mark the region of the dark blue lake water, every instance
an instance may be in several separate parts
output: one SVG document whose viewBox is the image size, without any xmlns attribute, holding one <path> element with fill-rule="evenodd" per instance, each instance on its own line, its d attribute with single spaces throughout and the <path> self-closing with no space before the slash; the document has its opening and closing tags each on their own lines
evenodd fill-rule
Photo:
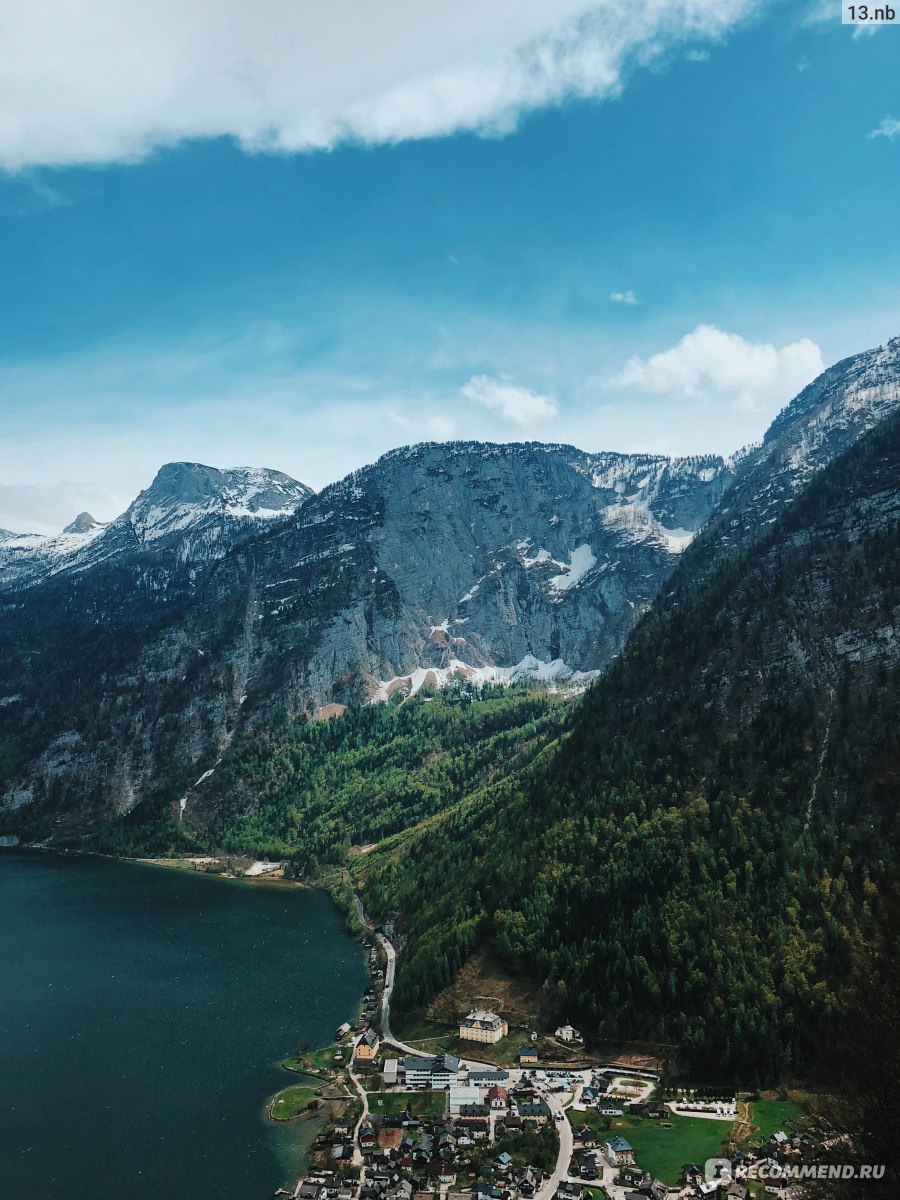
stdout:
<svg viewBox="0 0 900 1200">
<path fill-rule="evenodd" d="M 298 1176 L 310 1125 L 274 1126 L 263 1118 L 266 1099 L 294 1078 L 276 1064 L 301 1044 L 325 1045 L 355 1010 L 366 981 L 362 950 L 344 931 L 341 917 L 324 895 L 296 888 L 257 886 L 107 860 L 0 851 L 0 1199 L 34 1200 L 55 1194 L 74 1200 L 259 1200 Z"/>
</svg>

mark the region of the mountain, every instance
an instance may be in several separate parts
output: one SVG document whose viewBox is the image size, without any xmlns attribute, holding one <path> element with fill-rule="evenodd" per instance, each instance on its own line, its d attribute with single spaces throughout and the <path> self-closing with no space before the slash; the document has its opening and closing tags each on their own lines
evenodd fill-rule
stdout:
<svg viewBox="0 0 900 1200">
<path fill-rule="evenodd" d="M 223 472 L 191 464 L 169 464 L 116 522 L 24 547 L 0 543 L 0 804 L 4 827 L 81 837 L 115 814 L 185 802 L 188 816 L 203 806 L 196 788 L 234 744 L 285 720 L 301 720 L 327 705 L 354 705 L 445 684 L 452 679 L 585 683 L 612 663 L 677 566 L 679 577 L 698 580 L 771 526 L 813 478 L 900 401 L 900 340 L 837 365 L 797 398 L 756 448 L 730 464 L 715 456 L 673 459 L 650 455 L 590 454 L 565 445 L 452 443 L 403 447 L 317 494 L 274 472 Z"/>
<path fill-rule="evenodd" d="M 50 577 L 92 569 L 104 562 L 141 555 L 159 565 L 167 561 L 180 564 L 225 556 L 233 546 L 290 515 L 313 493 L 309 487 L 280 472 L 262 469 L 239 469 L 223 471 L 193 463 L 175 463 L 164 466 L 155 478 L 120 517 L 104 526 L 87 513 L 82 513 L 57 536 L 24 535 L 0 542 L 0 589 L 8 590 L 31 587 Z"/>
<path fill-rule="evenodd" d="M 476 789 L 449 810 L 357 860 L 353 870 L 369 912 L 400 914 L 406 938 L 394 1001 L 400 1011 L 416 1009 L 431 999 L 476 948 L 488 944 L 512 973 L 533 981 L 556 1016 L 565 1014 L 601 1042 L 638 1039 L 712 1077 L 751 1080 L 811 1066 L 827 1033 L 856 943 L 867 929 L 873 900 L 896 872 L 900 831 L 900 415 L 896 410 L 820 471 L 744 549 L 730 552 L 699 584 L 687 554 L 623 653 L 574 710 L 563 737 L 513 779 Z"/>
<path fill-rule="evenodd" d="M 2 774 L 4 801 L 18 825 L 60 813 L 77 828 L 150 799 L 175 801 L 218 760 L 239 729 L 313 711 L 320 705 L 379 699 L 460 676 L 478 679 L 583 679 L 609 662 L 727 486 L 731 470 L 717 457 L 671 460 L 655 456 L 589 455 L 566 446 L 453 444 L 401 449 L 311 497 L 286 518 L 247 528 L 254 515 L 271 513 L 272 498 L 223 496 L 222 473 L 178 465 L 166 468 L 121 518 L 102 529 L 64 537 L 41 546 L 28 574 L 20 561 L 0 596 L 5 635 L 0 649 L 0 728 L 8 746 Z"/>
</svg>

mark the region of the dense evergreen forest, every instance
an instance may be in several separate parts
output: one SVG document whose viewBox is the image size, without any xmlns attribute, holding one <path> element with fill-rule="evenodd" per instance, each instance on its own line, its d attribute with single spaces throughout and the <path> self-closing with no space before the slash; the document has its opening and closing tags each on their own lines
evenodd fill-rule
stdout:
<svg viewBox="0 0 900 1200">
<path fill-rule="evenodd" d="M 510 967 L 543 983 L 549 1002 L 596 1038 L 642 1038 L 678 1045 L 696 1068 L 749 1080 L 812 1066 L 837 1005 L 854 947 L 867 932 L 872 904 L 897 851 L 899 700 L 896 635 L 900 597 L 900 423 L 893 419 L 838 460 L 749 551 L 726 563 L 701 587 L 692 586 L 689 559 L 620 658 L 573 713 L 567 735 L 521 772 L 367 857 L 354 868 L 370 911 L 402 910 L 409 940 L 400 967 L 396 1005 L 409 1011 L 427 1001 L 482 939 L 490 939 Z"/>
<path fill-rule="evenodd" d="M 437 693 L 352 709 L 331 720 L 288 724 L 235 745 L 223 760 L 202 799 L 206 810 L 216 813 L 212 833 L 224 848 L 289 859 L 305 874 L 326 864 L 345 864 L 352 849 L 370 845 L 428 819 L 459 798 L 519 770 L 559 732 L 565 707 L 562 697 L 530 685 L 476 687 L 464 682 Z"/>
</svg>

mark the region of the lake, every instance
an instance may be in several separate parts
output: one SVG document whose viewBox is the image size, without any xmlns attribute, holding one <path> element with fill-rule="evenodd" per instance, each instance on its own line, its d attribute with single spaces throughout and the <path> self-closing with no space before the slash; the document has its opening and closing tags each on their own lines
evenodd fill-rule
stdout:
<svg viewBox="0 0 900 1200">
<path fill-rule="evenodd" d="M 313 1122 L 274 1125 L 264 1117 L 266 1099 L 296 1079 L 277 1064 L 300 1045 L 327 1046 L 337 1026 L 354 1015 L 366 983 L 363 949 L 346 934 L 341 916 L 325 895 L 304 889 L 226 881 L 185 872 L 101 859 L 0 850 L 0 1196 L 44 1200 L 53 1188 L 69 1200 L 261 1200 L 297 1178 Z"/>
</svg>

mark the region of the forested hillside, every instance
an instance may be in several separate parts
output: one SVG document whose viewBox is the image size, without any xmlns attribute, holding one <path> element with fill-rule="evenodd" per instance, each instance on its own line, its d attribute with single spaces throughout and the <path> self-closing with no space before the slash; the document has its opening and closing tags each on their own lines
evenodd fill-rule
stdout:
<svg viewBox="0 0 900 1200">
<path fill-rule="evenodd" d="M 437 693 L 404 699 L 400 694 L 386 704 L 349 709 L 342 715 L 324 721 L 284 720 L 258 735 L 248 732 L 235 741 L 212 772 L 188 793 L 182 819 L 176 805 L 138 807 L 127 820 L 103 826 L 97 845 L 113 853 L 160 852 L 184 844 L 286 860 L 298 875 L 315 876 L 323 869 L 346 864 L 353 855 L 444 810 L 449 804 L 521 769 L 559 733 L 564 717 L 567 696 L 528 684 L 477 687 L 464 682 Z"/>
<path fill-rule="evenodd" d="M 490 940 L 512 970 L 544 983 L 550 1002 L 596 1038 L 642 1038 L 679 1045 L 705 1070 L 751 1077 L 811 1063 L 846 974 L 851 946 L 867 925 L 871 901 L 894 862 L 898 833 L 900 696 L 897 631 L 900 601 L 900 421 L 892 417 L 832 464 L 754 544 L 695 587 L 688 554 L 666 595 L 635 632 L 627 649 L 574 713 L 567 736 L 522 773 L 369 856 L 355 867 L 369 911 L 403 910 L 409 939 L 400 967 L 396 1004 L 408 1010 L 424 1003 L 478 942 Z"/>
</svg>

